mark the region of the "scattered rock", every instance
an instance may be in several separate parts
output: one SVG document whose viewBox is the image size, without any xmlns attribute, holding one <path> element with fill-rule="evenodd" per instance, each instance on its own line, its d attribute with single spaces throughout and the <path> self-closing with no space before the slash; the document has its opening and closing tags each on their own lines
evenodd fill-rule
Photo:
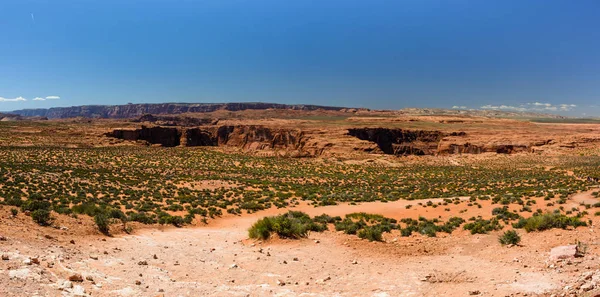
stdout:
<svg viewBox="0 0 600 297">
<path fill-rule="evenodd" d="M 70 240 L 71 245 L 72 244 L 75 244 L 75 241 L 74 240 Z"/>
<path fill-rule="evenodd" d="M 83 278 L 81 274 L 75 274 L 71 275 L 68 279 L 69 281 L 74 282 L 83 282 L 84 279 Z"/>
<path fill-rule="evenodd" d="M 98 260 L 99 256 L 97 255 L 90 255 L 89 257 L 94 260 Z"/>
<path fill-rule="evenodd" d="M 277 281 L 277 285 L 280 286 L 285 286 L 286 283 L 284 282 L 286 281 L 278 280 Z"/>
<path fill-rule="evenodd" d="M 141 261 L 140 262 L 139 260 L 138 265 L 148 265 L 148 262 L 145 260 Z"/>
<path fill-rule="evenodd" d="M 238 268 L 238 265 L 234 263 L 235 264 L 233 264 L 228 268 L 233 269 Z"/>
<path fill-rule="evenodd" d="M 94 281 L 93 277 L 88 275 L 88 276 L 85 277 L 86 280 L 91 282 L 95 282 Z"/>
<path fill-rule="evenodd" d="M 9 256 L 7 254 L 3 254 L 2 256 L 2 260 L 4 261 L 8 261 L 9 260 Z"/>
<path fill-rule="evenodd" d="M 30 265 L 32 264 L 32 260 L 29 258 L 26 259 L 22 262 L 26 265 Z"/>
<path fill-rule="evenodd" d="M 158 259 L 157 255 L 155 253 L 153 256 L 153 259 Z"/>
<path fill-rule="evenodd" d="M 136 285 L 141 285 L 141 281 L 137 280 L 135 282 Z"/>
<path fill-rule="evenodd" d="M 7 241 L 7 238 L 4 236 L 0 235 L 0 241 Z"/>
<path fill-rule="evenodd" d="M 479 295 L 482 293 L 478 290 L 473 290 L 475 291 L 469 291 L 469 295 Z"/>
</svg>

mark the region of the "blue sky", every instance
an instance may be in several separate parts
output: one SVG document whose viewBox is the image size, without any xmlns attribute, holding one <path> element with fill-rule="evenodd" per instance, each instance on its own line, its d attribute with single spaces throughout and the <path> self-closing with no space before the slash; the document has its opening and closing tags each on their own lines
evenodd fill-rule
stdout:
<svg viewBox="0 0 600 297">
<path fill-rule="evenodd" d="M 570 115 L 600 116 L 600 22 L 598 1 L 540 1 L 380 0 L 285 0 L 187 0 L 57 0 L 53 1 L 3 0 L 0 4 L 0 110 L 93 104 L 112 104 L 166 102 L 229 102 L 254 101 L 315 104 L 394 109 L 406 107 L 456 107 L 557 112 Z"/>
</svg>

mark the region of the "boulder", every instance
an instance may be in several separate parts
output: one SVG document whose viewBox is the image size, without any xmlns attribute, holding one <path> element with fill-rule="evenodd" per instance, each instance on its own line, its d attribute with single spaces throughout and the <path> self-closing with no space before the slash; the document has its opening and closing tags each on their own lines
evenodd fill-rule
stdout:
<svg viewBox="0 0 600 297">
<path fill-rule="evenodd" d="M 565 246 L 560 246 L 552 248 L 550 252 L 550 259 L 551 261 L 555 261 L 574 258 L 578 256 L 579 255 L 577 245 L 567 245 Z"/>
</svg>

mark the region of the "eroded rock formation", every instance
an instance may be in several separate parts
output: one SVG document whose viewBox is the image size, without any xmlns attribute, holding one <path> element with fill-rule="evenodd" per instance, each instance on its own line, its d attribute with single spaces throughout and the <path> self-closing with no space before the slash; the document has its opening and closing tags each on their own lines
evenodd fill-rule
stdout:
<svg viewBox="0 0 600 297">
<path fill-rule="evenodd" d="M 353 128 L 348 130 L 348 134 L 358 138 L 376 143 L 384 154 L 403 155 L 432 155 L 437 153 L 438 144 L 446 134 L 438 131 L 431 131 L 415 130 L 417 131 L 398 129 L 376 128 Z"/>
<path fill-rule="evenodd" d="M 107 136 L 125 140 L 135 141 L 140 140 L 144 140 L 151 144 L 159 144 L 166 147 L 172 147 L 179 146 L 181 142 L 181 131 L 176 128 L 154 127 L 148 127 L 142 126 L 142 128 L 133 130 L 127 129 L 117 129 L 113 131 L 106 134 Z"/>
</svg>

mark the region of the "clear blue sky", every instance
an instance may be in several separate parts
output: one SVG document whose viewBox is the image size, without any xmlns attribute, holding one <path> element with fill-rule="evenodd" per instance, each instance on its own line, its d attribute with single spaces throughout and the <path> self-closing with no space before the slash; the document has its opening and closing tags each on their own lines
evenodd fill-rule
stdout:
<svg viewBox="0 0 600 297">
<path fill-rule="evenodd" d="M 600 1 L 503 0 L 499 1 L 359 0 L 249 0 L 245 1 L 221 0 L 58 0 L 54 1 L 2 0 L 0 6 L 0 110 L 92 104 L 124 104 L 130 102 L 224 102 L 255 101 L 316 104 L 395 109 L 405 107 L 442 107 L 493 108 L 554 111 L 574 115 L 600 115 L 600 49 Z M 45 99 L 56 95 L 61 99 Z"/>
</svg>

